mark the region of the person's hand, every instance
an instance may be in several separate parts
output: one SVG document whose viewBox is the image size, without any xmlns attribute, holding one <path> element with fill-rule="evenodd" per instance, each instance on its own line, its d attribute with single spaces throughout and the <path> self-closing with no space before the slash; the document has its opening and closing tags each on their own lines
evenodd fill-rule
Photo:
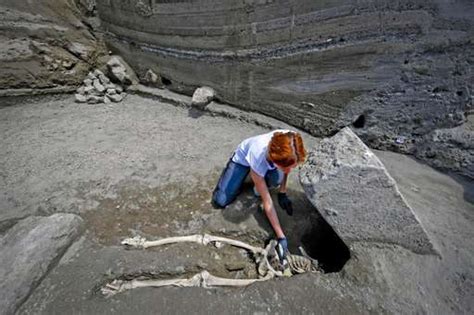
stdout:
<svg viewBox="0 0 474 315">
<path fill-rule="evenodd" d="M 287 260 L 286 259 L 287 254 L 288 250 L 288 243 L 286 237 L 282 237 L 284 238 L 278 238 L 277 240 L 278 242 L 276 246 L 276 250 L 279 257 L 281 263 L 282 263 Z"/>
<path fill-rule="evenodd" d="M 291 200 L 288 197 L 286 193 L 280 193 L 282 192 L 278 193 L 278 202 L 281 208 L 285 210 L 289 216 L 292 216 L 293 214 L 293 209 Z"/>
</svg>

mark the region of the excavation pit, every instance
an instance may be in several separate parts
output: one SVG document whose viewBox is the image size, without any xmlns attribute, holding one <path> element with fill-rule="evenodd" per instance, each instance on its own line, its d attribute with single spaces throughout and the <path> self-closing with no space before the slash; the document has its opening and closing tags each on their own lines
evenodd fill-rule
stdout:
<svg viewBox="0 0 474 315">
<path fill-rule="evenodd" d="M 303 247 L 311 257 L 318 261 L 322 270 L 326 273 L 339 272 L 350 258 L 350 250 L 342 240 L 338 236 L 330 226 L 323 218 L 319 218 L 315 226 L 304 234 L 301 241 Z"/>
</svg>

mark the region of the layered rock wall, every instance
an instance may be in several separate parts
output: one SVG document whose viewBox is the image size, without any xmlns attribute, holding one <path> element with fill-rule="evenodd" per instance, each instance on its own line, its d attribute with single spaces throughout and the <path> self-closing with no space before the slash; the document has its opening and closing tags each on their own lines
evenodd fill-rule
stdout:
<svg viewBox="0 0 474 315">
<path fill-rule="evenodd" d="M 196 87 L 205 85 L 213 88 L 220 100 L 245 109 L 263 113 L 304 129 L 315 135 L 327 135 L 356 122 L 356 133 L 372 147 L 411 153 L 421 157 L 427 155 L 415 152 L 416 147 L 431 137 L 425 137 L 439 128 L 453 128 L 464 123 L 472 108 L 473 55 L 473 28 L 474 4 L 467 0 L 446 1 L 405 0 L 393 1 L 371 0 L 364 1 L 344 0 L 321 1 L 307 0 L 292 1 L 274 0 L 219 1 L 149 0 L 130 1 L 120 0 L 98 0 L 97 5 L 98 12 L 111 47 L 126 58 L 143 78 L 149 69 L 160 75 L 164 85 L 173 90 L 190 94 Z M 462 154 L 457 160 L 457 170 L 465 171 L 472 162 L 470 156 Z"/>
<path fill-rule="evenodd" d="M 56 91 L 72 91 L 79 85 L 87 74 L 90 68 L 94 66 L 98 57 L 104 53 L 105 47 L 100 39 L 83 23 L 81 13 L 73 0 L 41 0 L 37 1 L 15 0 L 5 0 L 0 3 L 0 96 L 8 96 L 16 94 L 41 93 Z"/>
</svg>

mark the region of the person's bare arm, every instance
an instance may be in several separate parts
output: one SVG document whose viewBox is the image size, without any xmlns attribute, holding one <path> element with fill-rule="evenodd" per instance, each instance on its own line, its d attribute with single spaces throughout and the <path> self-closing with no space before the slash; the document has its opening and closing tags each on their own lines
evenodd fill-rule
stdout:
<svg viewBox="0 0 474 315">
<path fill-rule="evenodd" d="M 284 238 L 285 236 L 282 229 L 277 215 L 274 207 L 273 202 L 264 178 L 255 173 L 252 169 L 250 173 L 252 179 L 258 192 L 262 198 L 264 210 L 267 217 L 278 239 L 279 238 Z"/>
</svg>

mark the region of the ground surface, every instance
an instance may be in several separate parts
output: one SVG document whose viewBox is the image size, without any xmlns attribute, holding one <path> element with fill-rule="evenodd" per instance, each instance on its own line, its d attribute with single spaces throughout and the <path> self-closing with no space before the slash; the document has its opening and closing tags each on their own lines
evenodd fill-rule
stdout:
<svg viewBox="0 0 474 315">
<path fill-rule="evenodd" d="M 377 244 L 358 244 L 352 248 L 352 256 L 341 272 L 298 276 L 290 279 L 269 281 L 242 289 L 189 289 L 171 288 L 134 290 L 106 299 L 98 293 L 98 288 L 112 278 L 138 275 L 187 276 L 205 268 L 215 274 L 242 278 L 255 276 L 249 258 L 241 252 L 225 248 L 220 251 L 195 245 L 179 245 L 144 251 L 124 249 L 118 245 L 122 238 L 139 234 L 149 238 L 207 232 L 234 237 L 261 246 L 272 234 L 256 200 L 248 190 L 233 206 L 223 211 L 211 208 L 209 199 L 219 174 L 235 146 L 246 137 L 268 131 L 261 127 L 235 120 L 207 116 L 191 117 L 188 110 L 130 94 L 121 104 L 93 105 L 74 104 L 72 97 L 0 99 L 0 234 L 20 219 L 32 215 L 46 215 L 58 212 L 76 212 L 85 219 L 87 231 L 81 239 L 73 245 L 20 309 L 19 313 L 31 314 L 78 313 L 210 313 L 347 313 L 472 313 L 474 289 L 473 225 L 474 219 L 474 183 L 442 174 L 405 156 L 383 152 L 377 153 L 399 185 L 400 189 L 437 245 L 441 257 L 417 255 L 399 247 Z M 289 217 L 278 209 L 280 218 L 290 240 L 290 250 L 295 251 L 300 244 L 324 259 L 331 255 L 329 249 L 321 250 L 332 236 L 304 196 L 294 174 L 290 181 L 290 195 L 296 202 L 295 216 Z M 308 147 L 318 139 L 305 137 Z M 335 261 L 329 257 L 326 265 L 333 266 Z"/>
</svg>

